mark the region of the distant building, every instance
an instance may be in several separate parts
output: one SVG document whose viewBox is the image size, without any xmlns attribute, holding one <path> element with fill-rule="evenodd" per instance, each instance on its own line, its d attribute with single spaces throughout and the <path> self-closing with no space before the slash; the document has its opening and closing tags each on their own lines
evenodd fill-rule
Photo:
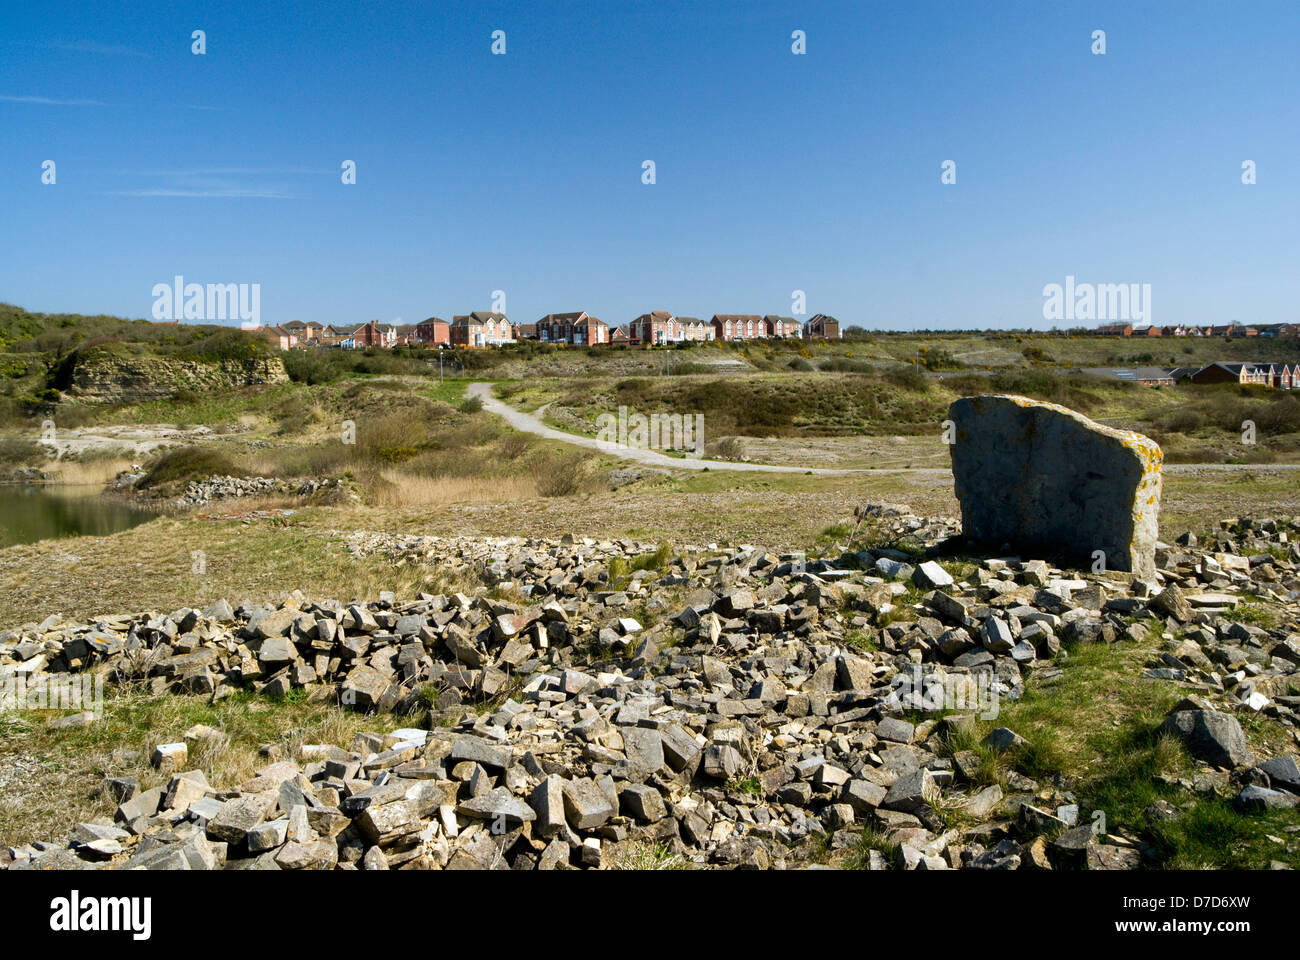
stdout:
<svg viewBox="0 0 1300 960">
<path fill-rule="evenodd" d="M 709 341 L 715 339 L 715 332 L 712 326 L 691 317 L 679 318 L 664 310 L 658 310 L 639 316 L 628 325 L 628 337 L 643 347 L 691 341 Z"/>
<path fill-rule="evenodd" d="M 318 340 L 323 329 L 323 325 L 314 321 L 292 321 L 280 325 L 282 329 L 295 337 L 298 343 L 305 345 L 312 344 Z"/>
<path fill-rule="evenodd" d="M 766 323 L 761 315 L 713 315 L 710 322 L 713 328 L 715 339 L 727 341 L 761 339 L 768 337 Z"/>
<path fill-rule="evenodd" d="M 1118 323 L 1103 325 L 1097 328 L 1096 333 L 1102 336 L 1132 336 L 1135 328 L 1130 324 Z"/>
<path fill-rule="evenodd" d="M 1231 338 L 1257 336 L 1258 330 L 1252 327 L 1245 326 L 1235 323 L 1231 323 L 1224 325 L 1216 325 L 1209 328 L 1208 336 L 1219 336 Z"/>
<path fill-rule="evenodd" d="M 452 346 L 475 348 L 501 345 L 516 342 L 511 324 L 502 312 L 476 311 L 468 315 L 454 316 L 449 333 Z"/>
<path fill-rule="evenodd" d="M 609 328 L 607 324 L 583 311 L 568 313 L 548 314 L 536 323 L 537 339 L 542 342 L 570 344 L 575 345 L 597 345 L 609 343 Z"/>
<path fill-rule="evenodd" d="M 416 342 L 435 346 L 450 345 L 450 334 L 451 324 L 447 321 L 437 317 L 429 317 L 415 326 L 414 337 Z"/>
<path fill-rule="evenodd" d="M 805 337 L 809 339 L 817 339 L 836 340 L 840 339 L 840 329 L 838 319 L 819 313 L 812 317 L 805 325 Z"/>
<path fill-rule="evenodd" d="M 1204 367 L 1191 376 L 1190 381 L 1195 384 L 1238 383 L 1244 385 L 1274 386 L 1275 373 L 1272 364 L 1240 363 L 1231 363 L 1215 362 Z"/>
<path fill-rule="evenodd" d="M 352 349 L 379 348 L 390 348 L 395 344 L 397 337 L 397 330 L 393 325 L 371 320 L 357 328 L 340 343 L 342 347 Z"/>
<path fill-rule="evenodd" d="M 766 315 L 763 319 L 767 336 L 774 338 L 801 338 L 803 334 L 803 324 L 791 317 L 784 317 L 777 315 Z"/>
<path fill-rule="evenodd" d="M 1178 382 L 1174 370 L 1157 367 L 1136 367 L 1115 369 L 1108 371 L 1102 371 L 1101 375 L 1123 382 L 1129 382 L 1151 387 L 1162 386 L 1173 386 Z"/>
<path fill-rule="evenodd" d="M 263 336 L 274 346 L 281 350 L 288 350 L 298 345 L 298 339 L 296 334 L 291 332 L 283 326 L 265 326 L 252 331 Z"/>
</svg>

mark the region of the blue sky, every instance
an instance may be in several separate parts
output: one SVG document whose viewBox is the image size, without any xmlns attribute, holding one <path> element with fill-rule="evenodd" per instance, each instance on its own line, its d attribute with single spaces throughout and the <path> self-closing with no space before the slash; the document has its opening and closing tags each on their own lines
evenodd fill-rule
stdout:
<svg viewBox="0 0 1300 960">
<path fill-rule="evenodd" d="M 263 321 L 412 321 L 490 307 L 493 290 L 504 290 L 511 319 L 530 322 L 547 312 L 584 309 L 616 325 L 652 308 L 705 317 L 717 312 L 791 313 L 791 291 L 806 291 L 807 309 L 871 328 L 1051 326 L 1041 316 L 1046 283 L 1151 283 L 1154 323 L 1296 320 L 1300 310 L 1300 5 L 1293 3 L 998 3 L 563 2 L 4 4 L 0 28 L 0 299 L 36 310 L 149 316 L 157 282 L 260 283 Z M 1106 30 L 1106 55 L 1090 53 L 1092 30 Z M 207 54 L 191 54 L 192 30 L 206 31 Z M 357 184 L 340 183 L 342 161 L 356 161 Z M 940 184 L 943 161 L 956 161 L 957 184 Z M 1241 184 L 1242 160 L 1256 162 L 1257 184 Z M 807 55 L 791 53 L 793 30 L 806 31 Z M 492 31 L 506 31 L 506 55 L 491 54 Z M 41 184 L 43 161 L 55 160 L 57 183 Z M 642 184 L 642 161 L 656 162 L 656 184 Z"/>
</svg>

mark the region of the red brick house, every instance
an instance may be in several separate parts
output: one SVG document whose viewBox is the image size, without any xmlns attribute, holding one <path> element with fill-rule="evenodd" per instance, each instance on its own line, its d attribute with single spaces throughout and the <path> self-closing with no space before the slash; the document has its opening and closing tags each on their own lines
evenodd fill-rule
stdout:
<svg viewBox="0 0 1300 960">
<path fill-rule="evenodd" d="M 767 328 L 763 317 L 759 315 L 728 315 L 714 315 L 710 321 L 714 329 L 715 339 L 730 341 L 737 340 L 763 339 L 767 337 Z"/>
<path fill-rule="evenodd" d="M 777 315 L 767 315 L 763 318 L 767 337 L 777 338 L 801 338 L 803 334 L 802 324 L 791 317 L 784 317 Z"/>
<path fill-rule="evenodd" d="M 505 315 L 499 312 L 476 311 L 468 315 L 458 315 L 453 318 L 450 331 L 450 341 L 452 345 L 473 348 L 495 346 L 515 342 L 514 332 L 512 326 Z"/>
<path fill-rule="evenodd" d="M 609 326 L 602 321 L 587 314 L 583 310 L 578 312 L 547 315 L 536 323 L 537 337 L 540 342 L 561 343 L 577 345 L 591 345 L 608 344 L 610 340 Z"/>
<path fill-rule="evenodd" d="M 435 317 L 430 317 L 415 326 L 414 335 L 414 340 L 420 343 L 438 346 L 439 345 L 450 345 L 450 332 L 451 324 L 443 319 Z"/>
<path fill-rule="evenodd" d="M 834 318 L 823 314 L 817 314 L 805 323 L 805 336 L 809 339 L 819 339 L 836 340 L 840 339 L 839 321 Z"/>
<path fill-rule="evenodd" d="M 710 324 L 704 323 L 692 317 L 677 317 L 664 310 L 660 310 L 641 315 L 631 322 L 628 327 L 628 336 L 643 347 L 672 343 L 691 341 L 706 341 L 714 339 L 714 329 Z"/>
<path fill-rule="evenodd" d="M 396 340 L 396 329 L 393 325 L 381 323 L 377 321 L 370 321 L 355 329 L 341 344 L 344 348 L 362 349 L 371 347 L 386 348 L 393 346 Z"/>
<path fill-rule="evenodd" d="M 306 345 L 318 340 L 323 329 L 323 325 L 314 321 L 298 321 L 294 320 L 281 325 L 282 329 L 296 338 L 297 342 Z"/>
</svg>

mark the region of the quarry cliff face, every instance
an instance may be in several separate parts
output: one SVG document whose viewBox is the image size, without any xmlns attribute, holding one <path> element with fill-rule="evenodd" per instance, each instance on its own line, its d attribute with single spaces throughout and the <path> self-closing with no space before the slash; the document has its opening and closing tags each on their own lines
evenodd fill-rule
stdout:
<svg viewBox="0 0 1300 960">
<path fill-rule="evenodd" d="M 280 383 L 289 380 L 279 357 L 235 360 L 199 360 L 152 356 L 126 357 L 109 354 L 96 354 L 78 359 L 67 395 L 83 402 L 102 403 L 129 403 L 168 398 L 183 389 L 201 392 L 244 386 Z"/>
</svg>

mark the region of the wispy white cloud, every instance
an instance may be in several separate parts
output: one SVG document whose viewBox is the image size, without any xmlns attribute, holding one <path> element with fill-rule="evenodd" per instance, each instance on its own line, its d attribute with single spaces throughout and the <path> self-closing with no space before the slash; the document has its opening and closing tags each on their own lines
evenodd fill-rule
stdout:
<svg viewBox="0 0 1300 960">
<path fill-rule="evenodd" d="M 298 199 L 295 195 L 268 188 L 171 188 L 163 187 L 116 191 L 111 191 L 111 195 L 139 197 L 178 197 L 276 199 Z"/>
<path fill-rule="evenodd" d="M 300 166 L 214 166 L 204 167 L 142 170 L 118 170 L 118 176 L 137 178 L 136 183 L 111 191 L 112 195 L 142 197 L 218 198 L 249 199 L 300 199 L 302 195 L 295 187 L 303 175 L 317 175 L 331 171 Z"/>
<path fill-rule="evenodd" d="M 107 106 L 103 101 L 85 99 L 76 99 L 68 100 L 51 98 L 39 96 L 20 96 L 0 95 L 0 101 L 8 102 L 63 106 Z"/>
<path fill-rule="evenodd" d="M 178 178 L 212 176 L 252 176 L 275 175 L 312 174 L 334 173 L 327 168 L 294 167 L 222 167 L 175 169 L 133 170 L 119 171 L 120 174 L 128 176 L 153 176 Z"/>
</svg>

